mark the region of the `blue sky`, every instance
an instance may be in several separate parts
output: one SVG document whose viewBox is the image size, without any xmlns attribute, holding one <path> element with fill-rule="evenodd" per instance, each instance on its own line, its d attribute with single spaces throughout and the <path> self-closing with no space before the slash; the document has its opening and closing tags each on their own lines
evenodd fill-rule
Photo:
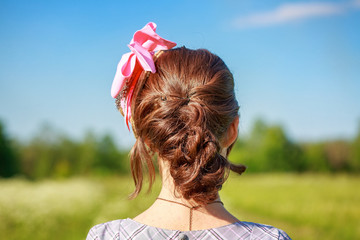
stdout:
<svg viewBox="0 0 360 240">
<path fill-rule="evenodd" d="M 360 123 L 360 1 L 263 1 L 257 0 L 229 1 L 101 1 L 1 1 L 0 6 L 0 118 L 5 123 L 8 134 L 17 138 L 28 139 L 38 131 L 40 125 L 46 122 L 74 137 L 81 137 L 87 129 L 99 134 L 109 132 L 115 136 L 119 145 L 128 146 L 135 140 L 127 130 L 122 117 L 117 111 L 110 95 L 110 88 L 120 56 L 129 51 L 127 46 L 134 32 L 151 20 L 158 25 L 157 32 L 163 37 L 189 48 L 206 48 L 222 57 L 235 76 L 237 97 L 241 107 L 240 137 L 248 132 L 254 119 L 261 117 L 270 123 L 282 124 L 289 136 L 295 140 L 319 140 L 333 138 L 349 138 L 354 136 Z"/>
</svg>

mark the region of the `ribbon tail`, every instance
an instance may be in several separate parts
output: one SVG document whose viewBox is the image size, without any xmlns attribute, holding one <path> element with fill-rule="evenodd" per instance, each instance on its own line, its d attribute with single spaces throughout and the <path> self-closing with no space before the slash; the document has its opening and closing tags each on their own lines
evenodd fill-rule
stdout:
<svg viewBox="0 0 360 240">
<path fill-rule="evenodd" d="M 111 97 L 116 98 L 125 84 L 127 79 L 130 78 L 134 70 L 136 62 L 136 56 L 134 53 L 130 52 L 123 55 L 119 63 L 118 64 L 116 73 L 112 84 L 111 91 Z"/>
<path fill-rule="evenodd" d="M 132 115 L 131 112 L 131 104 L 133 93 L 133 89 L 131 89 L 128 94 L 126 100 L 126 113 L 125 118 L 127 127 L 130 132 L 130 127 L 129 123 Z"/>
</svg>

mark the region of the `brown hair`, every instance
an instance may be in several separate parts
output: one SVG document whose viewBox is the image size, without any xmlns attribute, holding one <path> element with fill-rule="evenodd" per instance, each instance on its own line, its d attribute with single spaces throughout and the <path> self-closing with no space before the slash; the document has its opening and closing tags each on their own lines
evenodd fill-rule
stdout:
<svg viewBox="0 0 360 240">
<path fill-rule="evenodd" d="M 234 165 L 219 153 L 221 139 L 234 119 L 238 114 L 239 107 L 235 97 L 233 76 L 223 61 L 217 56 L 206 50 L 191 50 L 184 47 L 162 52 L 160 56 L 155 59 L 156 73 L 152 74 L 142 73 L 136 86 L 132 103 L 132 123 L 137 139 L 130 153 L 131 169 L 136 188 L 132 196 L 136 197 L 141 190 L 143 181 L 143 166 L 147 165 L 149 176 L 149 190 L 155 178 L 155 169 L 152 161 L 155 154 L 162 160 L 169 162 L 170 173 L 173 178 L 176 189 L 186 199 L 191 199 L 200 204 L 206 204 L 216 199 L 217 193 L 226 179 L 229 168 L 230 169 L 241 174 L 246 168 L 242 165 Z"/>
</svg>

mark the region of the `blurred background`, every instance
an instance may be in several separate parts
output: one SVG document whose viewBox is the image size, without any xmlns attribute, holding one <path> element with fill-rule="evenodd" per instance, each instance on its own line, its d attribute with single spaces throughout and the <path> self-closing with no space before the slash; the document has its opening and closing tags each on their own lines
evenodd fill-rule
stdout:
<svg viewBox="0 0 360 240">
<path fill-rule="evenodd" d="M 165 38 L 192 49 L 205 48 L 220 56 L 234 74 L 236 93 L 241 109 L 239 138 L 230 156 L 231 161 L 247 165 L 248 169 L 242 177 L 231 175 L 221 194 L 226 205 L 240 220 L 260 222 L 282 228 L 294 239 L 360 239 L 360 195 L 357 190 L 360 178 L 360 0 L 290 1 L 281 0 L 267 1 L 254 0 L 194 1 L 44 1 L 0 0 L 0 238 L 13 239 L 85 239 L 87 232 L 92 225 L 119 218 L 134 217 L 151 204 L 159 188 L 158 184 L 149 196 L 130 201 L 126 199 L 132 190 L 132 182 L 129 172 L 128 152 L 134 142 L 134 137 L 128 130 L 110 95 L 110 89 L 118 61 L 124 53 L 129 52 L 127 45 L 136 31 L 152 20 L 158 25 L 157 33 Z"/>
</svg>

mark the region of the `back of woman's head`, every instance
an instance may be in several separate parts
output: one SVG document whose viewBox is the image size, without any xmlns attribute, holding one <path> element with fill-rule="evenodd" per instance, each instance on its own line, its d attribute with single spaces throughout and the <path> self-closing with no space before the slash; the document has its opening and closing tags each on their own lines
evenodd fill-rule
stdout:
<svg viewBox="0 0 360 240">
<path fill-rule="evenodd" d="M 246 169 L 242 166 L 237 167 L 228 162 L 226 158 L 220 154 L 222 139 L 228 128 L 237 116 L 239 107 L 235 97 L 233 76 L 223 61 L 217 56 L 206 50 L 190 50 L 184 47 L 162 52 L 155 60 L 156 73 L 152 74 L 142 73 L 136 86 L 132 106 L 132 122 L 134 131 L 137 136 L 136 142 L 131 152 L 131 168 L 136 187 L 135 196 L 140 192 L 143 180 L 142 168 L 145 163 L 148 167 L 150 178 L 150 187 L 154 179 L 154 168 L 152 162 L 152 158 L 155 153 L 161 161 L 166 161 L 177 191 L 186 199 L 191 199 L 200 204 L 205 204 L 215 200 L 218 192 L 226 178 L 229 168 L 240 173 Z"/>
</svg>

